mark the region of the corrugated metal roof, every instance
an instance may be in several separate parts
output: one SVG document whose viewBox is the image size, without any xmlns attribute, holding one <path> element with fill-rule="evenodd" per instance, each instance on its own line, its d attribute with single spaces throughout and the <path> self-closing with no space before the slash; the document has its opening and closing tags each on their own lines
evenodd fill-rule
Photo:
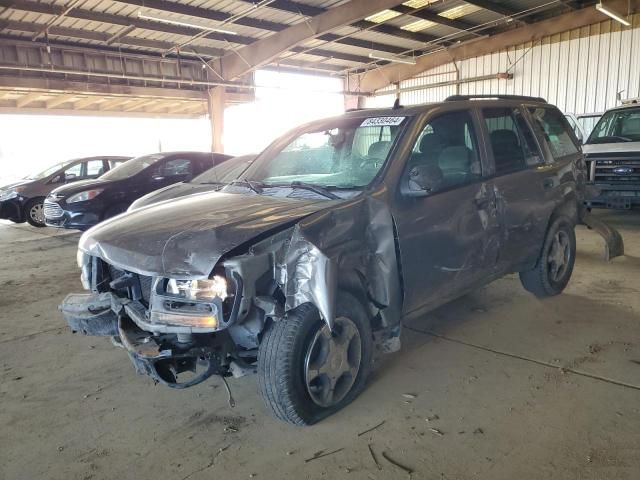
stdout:
<svg viewBox="0 0 640 480">
<path fill-rule="evenodd" d="M 203 31 L 190 25 L 199 25 L 213 28 L 217 26 L 234 32 L 238 35 L 212 34 L 191 42 L 193 48 L 208 48 L 228 51 L 270 36 L 279 30 L 304 21 L 306 17 L 296 9 L 313 14 L 345 3 L 349 0 L 299 0 L 272 3 L 261 8 L 249 8 L 258 1 L 224 0 L 166 0 L 142 6 L 124 1 L 104 0 L 86 0 L 70 11 L 64 19 L 48 13 L 52 7 L 56 12 L 63 11 L 68 4 L 69 0 L 21 0 L 15 4 L 5 2 L 7 8 L 0 12 L 0 19 L 9 23 L 0 33 L 0 38 L 4 35 L 21 38 L 31 38 L 48 23 L 54 22 L 50 32 L 50 41 L 62 41 L 80 45 L 106 46 L 104 39 L 120 33 L 132 22 L 138 27 L 126 33 L 126 38 L 118 40 L 113 45 L 121 45 L 133 50 L 157 54 L 163 51 L 154 42 L 163 47 L 169 45 L 178 46 Z M 401 14 L 377 26 L 373 23 L 359 22 L 357 27 L 347 25 L 339 27 L 320 39 L 303 42 L 299 47 L 304 53 L 294 54 L 292 60 L 303 62 L 320 62 L 325 59 L 327 64 L 353 67 L 355 58 L 366 59 L 371 51 L 394 54 L 424 48 L 426 42 L 440 43 L 439 37 L 450 41 L 471 38 L 471 34 L 459 28 L 438 24 L 413 32 L 402 28 L 419 20 L 419 12 L 413 15 Z M 499 13 L 481 9 L 455 18 L 470 25 L 483 25 L 503 18 Z M 462 0 L 444 0 L 425 7 L 423 11 L 435 14 L 470 5 Z M 507 0 L 499 4 L 516 12 L 547 4 L 549 0 Z M 138 16 L 139 12 L 169 21 L 142 20 Z M 224 23 L 225 16 L 240 15 L 244 18 L 234 22 Z M 209 11 L 207 19 L 197 14 L 203 11 Z M 211 11 L 221 20 L 211 19 Z"/>
</svg>

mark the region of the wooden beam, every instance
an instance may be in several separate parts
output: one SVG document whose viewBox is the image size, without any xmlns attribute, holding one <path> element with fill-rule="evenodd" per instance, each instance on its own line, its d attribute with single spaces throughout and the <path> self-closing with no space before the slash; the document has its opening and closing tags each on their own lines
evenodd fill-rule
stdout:
<svg viewBox="0 0 640 480">
<path fill-rule="evenodd" d="M 76 95 L 70 94 L 68 95 L 59 95 L 50 100 L 49 99 L 46 103 L 46 107 L 47 109 L 51 109 L 68 102 L 72 101 L 75 96 Z"/>
<path fill-rule="evenodd" d="M 36 93 L 32 93 L 24 95 L 18 99 L 17 99 L 16 103 L 16 107 L 21 108 L 27 107 L 27 106 L 35 101 L 37 101 L 43 95 L 40 91 Z"/>
<path fill-rule="evenodd" d="M 226 55 L 216 63 L 218 72 L 227 80 L 233 80 L 254 69 L 272 61 L 284 52 L 291 49 L 308 40 L 312 39 L 344 25 L 398 4 L 398 0 L 352 0 L 346 3 L 311 18 L 307 21 L 292 26 L 286 29 Z"/>
<path fill-rule="evenodd" d="M 539 22 L 527 25 L 485 38 L 474 40 L 433 53 L 417 57 L 416 65 L 390 64 L 353 76 L 350 81 L 350 85 L 359 85 L 360 90 L 364 92 L 372 92 L 388 85 L 414 77 L 425 71 L 442 65 L 499 51 L 504 48 L 538 40 L 544 37 L 598 23 L 608 19 L 592 7 L 587 7 L 582 9 L 571 12 Z M 627 11 L 627 0 L 610 0 L 609 4 L 615 11 Z M 632 12 L 640 8 L 640 0 L 631 0 Z"/>
</svg>

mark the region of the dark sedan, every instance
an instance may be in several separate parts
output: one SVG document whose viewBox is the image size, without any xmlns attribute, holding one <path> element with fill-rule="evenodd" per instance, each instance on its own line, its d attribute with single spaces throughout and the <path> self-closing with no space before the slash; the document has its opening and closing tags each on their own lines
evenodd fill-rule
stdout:
<svg viewBox="0 0 640 480">
<path fill-rule="evenodd" d="M 187 181 L 214 166 L 232 157 L 226 155 L 200 152 L 165 152 L 138 157 L 94 180 L 79 182 L 55 189 L 44 201 L 45 225 L 72 229 L 85 230 L 106 219 L 126 211 L 133 201 L 148 193 L 178 182 Z"/>
<path fill-rule="evenodd" d="M 56 164 L 38 173 L 30 175 L 19 181 L 0 187 L 0 219 L 7 219 L 17 223 L 29 222 L 33 227 L 45 227 L 43 203 L 47 195 L 55 188 L 73 182 L 96 178 L 116 167 L 130 158 L 119 156 L 97 156 L 70 160 Z"/>
<path fill-rule="evenodd" d="M 217 191 L 240 176 L 248 166 L 252 163 L 256 156 L 255 154 L 234 157 L 221 164 L 216 166 L 187 182 L 177 183 L 150 193 L 140 198 L 132 203 L 128 210 L 131 211 L 145 206 L 194 194 Z"/>
</svg>

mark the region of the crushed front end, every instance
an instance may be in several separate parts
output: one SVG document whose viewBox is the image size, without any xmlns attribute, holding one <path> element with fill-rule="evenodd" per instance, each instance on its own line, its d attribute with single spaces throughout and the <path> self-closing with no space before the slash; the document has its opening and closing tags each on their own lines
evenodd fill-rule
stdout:
<svg viewBox="0 0 640 480">
<path fill-rule="evenodd" d="M 243 286 L 241 278 L 222 269 L 207 280 L 180 280 L 146 276 L 116 268 L 100 258 L 79 251 L 78 258 L 83 286 L 93 293 L 68 295 L 60 306 L 66 321 L 72 330 L 89 335 L 110 336 L 116 345 L 126 349 L 138 373 L 147 374 L 155 380 L 173 388 L 185 388 L 199 383 L 214 374 L 229 375 L 235 367 L 236 372 L 249 368 L 256 353 L 250 348 L 239 353 L 236 345 L 231 339 L 227 328 L 237 321 L 241 305 Z"/>
</svg>

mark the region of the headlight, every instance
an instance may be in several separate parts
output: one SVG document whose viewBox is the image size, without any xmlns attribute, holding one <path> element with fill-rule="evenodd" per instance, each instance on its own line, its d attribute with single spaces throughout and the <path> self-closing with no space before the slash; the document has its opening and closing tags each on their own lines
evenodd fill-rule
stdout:
<svg viewBox="0 0 640 480">
<path fill-rule="evenodd" d="M 188 300 L 210 300 L 217 297 L 224 301 L 228 296 L 228 287 L 226 279 L 216 274 L 212 279 L 206 280 L 182 280 L 168 279 L 166 286 L 166 293 L 179 296 Z"/>
<path fill-rule="evenodd" d="M 66 200 L 67 203 L 74 203 L 83 201 L 87 201 L 92 199 L 99 195 L 104 189 L 92 189 L 73 195 Z"/>
<path fill-rule="evenodd" d="M 10 200 L 11 199 L 16 198 L 23 190 L 24 192 L 25 187 L 18 187 L 8 190 L 0 191 L 0 201 Z"/>
</svg>

